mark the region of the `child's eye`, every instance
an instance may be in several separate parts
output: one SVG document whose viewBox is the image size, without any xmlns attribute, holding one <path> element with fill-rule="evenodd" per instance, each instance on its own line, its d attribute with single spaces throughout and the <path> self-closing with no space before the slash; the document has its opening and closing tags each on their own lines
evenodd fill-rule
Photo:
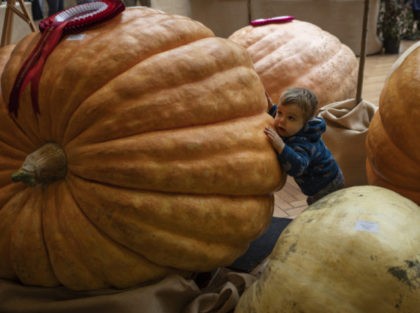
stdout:
<svg viewBox="0 0 420 313">
<path fill-rule="evenodd" d="M 288 116 L 288 120 L 293 121 L 295 121 L 297 119 L 293 116 Z"/>
</svg>

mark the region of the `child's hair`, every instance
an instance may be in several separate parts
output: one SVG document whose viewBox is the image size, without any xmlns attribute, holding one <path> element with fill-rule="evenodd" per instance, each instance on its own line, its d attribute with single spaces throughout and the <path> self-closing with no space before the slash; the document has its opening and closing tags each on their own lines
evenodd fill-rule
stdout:
<svg viewBox="0 0 420 313">
<path fill-rule="evenodd" d="M 298 106 L 303 112 L 305 116 L 306 120 L 308 120 L 315 116 L 318 109 L 318 101 L 316 96 L 311 90 L 304 88 L 295 87 L 287 89 L 281 96 L 280 99 L 280 103 L 283 105 L 288 105 L 293 104 Z"/>
</svg>

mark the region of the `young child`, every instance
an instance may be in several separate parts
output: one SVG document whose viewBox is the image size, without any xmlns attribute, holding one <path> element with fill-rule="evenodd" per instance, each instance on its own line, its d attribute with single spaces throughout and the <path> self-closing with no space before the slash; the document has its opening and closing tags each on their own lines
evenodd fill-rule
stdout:
<svg viewBox="0 0 420 313">
<path fill-rule="evenodd" d="M 274 114 L 274 125 L 275 129 L 268 127 L 264 130 L 277 154 L 278 159 L 282 167 L 288 175 L 293 176 L 303 193 L 308 196 L 307 203 L 310 204 L 330 193 L 344 187 L 344 177 L 337 163 L 330 152 L 325 145 L 321 138 L 322 133 L 326 130 L 326 125 L 323 119 L 315 116 L 318 109 L 318 101 L 315 94 L 309 90 L 304 88 L 290 88 L 281 95 L 278 106 L 274 105 L 270 111 Z"/>
</svg>

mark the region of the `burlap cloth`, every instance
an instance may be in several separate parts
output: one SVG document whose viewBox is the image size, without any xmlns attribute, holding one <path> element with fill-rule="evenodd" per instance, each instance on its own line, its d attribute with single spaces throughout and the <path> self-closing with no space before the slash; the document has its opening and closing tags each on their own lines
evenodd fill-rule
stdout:
<svg viewBox="0 0 420 313">
<path fill-rule="evenodd" d="M 240 296 L 247 287 L 256 279 L 256 275 L 231 271 L 225 268 L 220 268 L 213 273 L 208 273 L 209 278 L 204 287 L 199 287 L 197 279 L 187 279 L 177 275 L 168 276 L 160 281 L 144 286 L 127 290 L 104 290 L 84 292 L 71 291 L 63 287 L 53 288 L 28 287 L 12 281 L 0 280 L 0 313 L 121 313 L 208 313 L 223 313 L 232 312 L 236 305 Z"/>
<path fill-rule="evenodd" d="M 326 121 L 327 129 L 323 135 L 323 139 L 325 143 L 334 156 L 343 172 L 345 179 L 345 183 L 346 187 L 367 184 L 365 161 L 366 163 L 366 155 L 365 142 L 369 126 L 374 114 L 377 109 L 377 106 L 367 101 L 362 100 L 360 103 L 355 103 L 355 99 L 346 100 L 329 104 L 321 108 L 319 115 Z"/>
</svg>

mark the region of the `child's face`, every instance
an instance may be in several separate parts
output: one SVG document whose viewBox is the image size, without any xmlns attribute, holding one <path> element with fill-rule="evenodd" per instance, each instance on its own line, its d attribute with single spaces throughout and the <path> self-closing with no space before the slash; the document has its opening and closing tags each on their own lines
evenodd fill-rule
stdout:
<svg viewBox="0 0 420 313">
<path fill-rule="evenodd" d="M 280 104 L 278 106 L 276 115 L 274 121 L 274 125 L 277 132 L 281 137 L 290 137 L 294 135 L 302 129 L 305 124 L 306 120 L 303 112 L 297 105 L 293 104 L 288 104 L 287 106 Z"/>
</svg>

